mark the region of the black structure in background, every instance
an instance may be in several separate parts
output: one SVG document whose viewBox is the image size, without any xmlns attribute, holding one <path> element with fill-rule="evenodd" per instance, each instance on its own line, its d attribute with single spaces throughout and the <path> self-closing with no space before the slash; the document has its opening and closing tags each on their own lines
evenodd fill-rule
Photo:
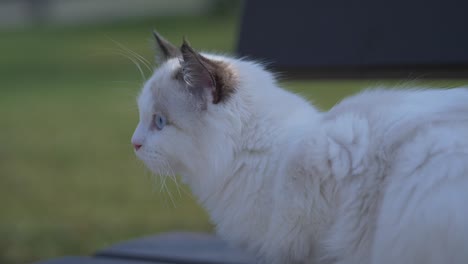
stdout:
<svg viewBox="0 0 468 264">
<path fill-rule="evenodd" d="M 271 62 L 272 69 L 283 72 L 288 76 L 313 78 L 320 77 L 346 78 L 353 77 L 396 77 L 400 78 L 451 77 L 468 77 L 468 1 L 458 0 L 358 0 L 354 1 L 344 0 L 245 0 L 238 47 L 239 55 Z"/>
</svg>

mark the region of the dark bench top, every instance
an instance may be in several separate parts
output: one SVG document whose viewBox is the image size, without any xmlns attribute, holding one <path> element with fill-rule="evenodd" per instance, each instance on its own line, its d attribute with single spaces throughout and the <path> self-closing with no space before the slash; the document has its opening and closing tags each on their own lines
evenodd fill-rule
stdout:
<svg viewBox="0 0 468 264">
<path fill-rule="evenodd" d="M 58 258 L 40 262 L 36 262 L 42 264 L 158 264 L 158 263 L 162 264 L 166 264 L 167 262 L 148 261 L 144 261 L 125 259 L 104 258 L 98 257 L 89 257 L 72 256 L 66 257 Z"/>
<path fill-rule="evenodd" d="M 184 232 L 173 232 L 140 238 L 119 243 L 98 251 L 92 257 L 65 257 L 39 262 L 35 264 L 76 264 L 80 263 L 87 264 L 144 264 L 148 263 L 187 264 L 216 264 L 220 263 L 229 264 L 251 264 L 255 263 L 254 258 L 239 250 L 228 246 L 226 243 L 215 236 L 209 234 Z"/>
</svg>

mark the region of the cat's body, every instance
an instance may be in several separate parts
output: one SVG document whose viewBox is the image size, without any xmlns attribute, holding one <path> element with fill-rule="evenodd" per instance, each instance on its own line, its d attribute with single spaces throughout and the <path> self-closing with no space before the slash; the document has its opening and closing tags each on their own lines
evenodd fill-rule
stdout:
<svg viewBox="0 0 468 264">
<path fill-rule="evenodd" d="M 340 103 L 328 112 L 320 112 L 303 99 L 278 87 L 271 75 L 256 64 L 224 57 L 198 54 L 185 43 L 180 52 L 156 36 L 167 60 L 146 84 L 139 98 L 140 122 L 133 138 L 137 155 L 156 173 L 172 170 L 180 174 L 207 210 L 221 237 L 252 252 L 264 263 L 347 263 L 351 264 L 410 263 L 468 263 L 468 196 L 468 89 L 436 90 L 377 90 L 364 92 Z M 152 124 L 159 114 L 164 115 L 164 127 L 159 119 L 158 130 Z"/>
</svg>

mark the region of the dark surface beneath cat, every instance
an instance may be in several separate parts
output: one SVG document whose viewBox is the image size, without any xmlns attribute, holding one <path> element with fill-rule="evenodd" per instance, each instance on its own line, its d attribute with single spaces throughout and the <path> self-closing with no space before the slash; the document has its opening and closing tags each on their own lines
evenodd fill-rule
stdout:
<svg viewBox="0 0 468 264">
<path fill-rule="evenodd" d="M 214 236 L 202 233 L 175 232 L 146 237 L 123 242 L 98 251 L 94 256 L 84 257 L 64 257 L 35 263 L 38 264 L 142 264 L 149 263 L 195 264 L 254 264 L 255 262 L 251 256 L 237 249 L 227 246 L 226 243 Z"/>
</svg>

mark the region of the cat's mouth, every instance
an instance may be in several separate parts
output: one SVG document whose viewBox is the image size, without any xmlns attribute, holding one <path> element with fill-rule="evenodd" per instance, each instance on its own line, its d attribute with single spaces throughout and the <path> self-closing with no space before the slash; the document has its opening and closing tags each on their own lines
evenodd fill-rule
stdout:
<svg viewBox="0 0 468 264">
<path fill-rule="evenodd" d="M 155 174 L 160 175 L 170 175 L 174 174 L 173 170 L 168 161 L 161 153 L 153 151 L 148 151 L 142 148 L 141 150 L 135 151 L 137 158 L 141 160 L 146 166 L 149 169 Z"/>
<path fill-rule="evenodd" d="M 146 162 L 155 162 L 159 160 L 162 156 L 160 153 L 153 151 L 148 151 L 147 149 L 143 148 L 142 148 L 137 151 L 135 151 L 135 155 L 140 159 Z"/>
</svg>

